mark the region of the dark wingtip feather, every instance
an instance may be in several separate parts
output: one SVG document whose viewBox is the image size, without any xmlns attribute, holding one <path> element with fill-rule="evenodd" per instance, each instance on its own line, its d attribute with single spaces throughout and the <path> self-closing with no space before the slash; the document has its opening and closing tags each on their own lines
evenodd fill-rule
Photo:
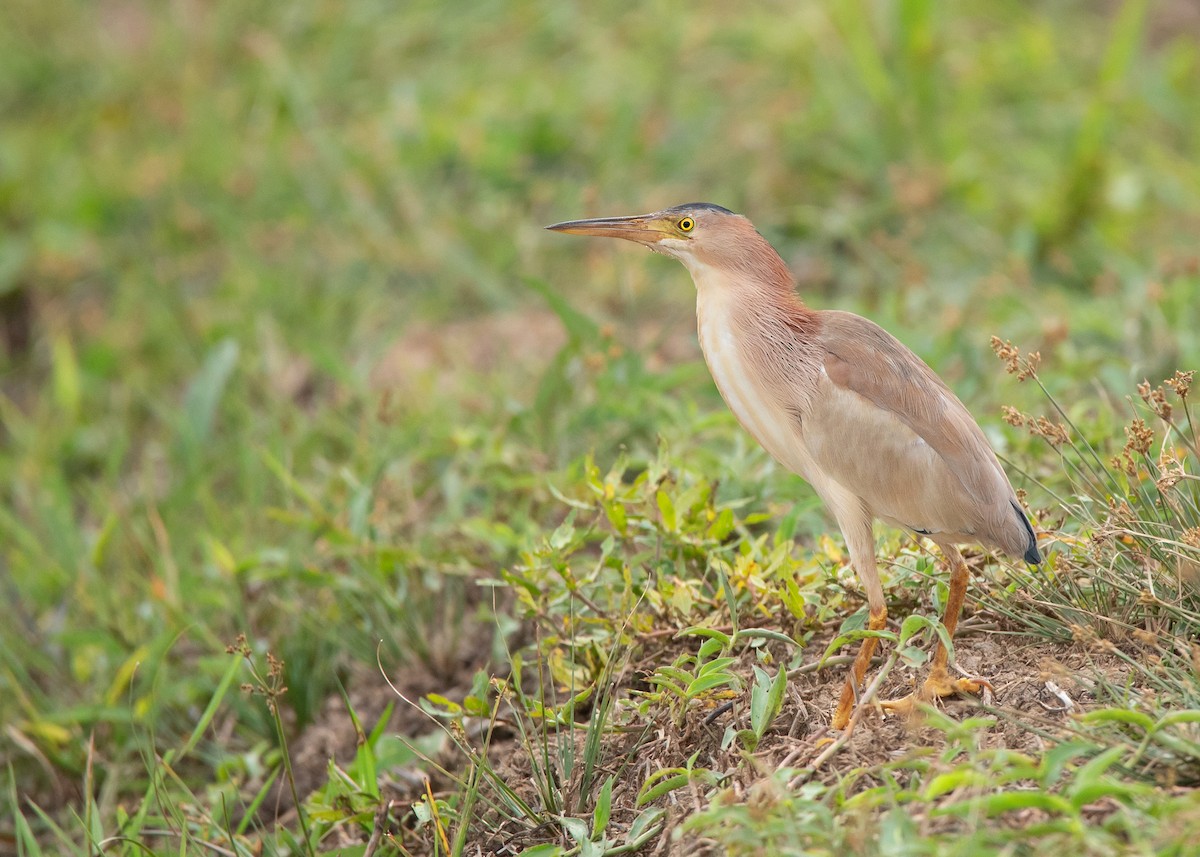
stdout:
<svg viewBox="0 0 1200 857">
<path fill-rule="evenodd" d="M 1013 509 L 1025 528 L 1028 538 L 1027 548 L 1023 556 L 1024 560 L 1033 565 L 1040 565 L 1043 560 L 1037 546 L 1036 536 L 1027 517 L 1018 504 L 1014 501 L 1010 501 Z"/>
</svg>

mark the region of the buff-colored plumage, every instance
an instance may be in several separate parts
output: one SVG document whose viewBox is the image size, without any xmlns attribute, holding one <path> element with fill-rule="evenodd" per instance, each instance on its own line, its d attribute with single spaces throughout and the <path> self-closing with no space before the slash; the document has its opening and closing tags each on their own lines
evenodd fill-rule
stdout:
<svg viewBox="0 0 1200 857">
<path fill-rule="evenodd" d="M 875 323 L 848 312 L 810 310 L 796 296 L 790 272 L 774 250 L 747 219 L 711 204 L 688 204 L 645 216 L 567 222 L 548 227 L 557 231 L 625 238 L 676 258 L 689 269 L 697 290 L 698 335 L 717 388 L 741 424 L 779 462 L 811 483 L 836 518 L 870 605 L 870 628 L 884 628 L 886 609 L 875 561 L 872 525 L 876 518 L 925 536 L 939 545 L 951 565 L 951 588 L 944 625 L 953 634 L 967 583 L 966 567 L 954 545 L 974 541 L 1035 563 L 1040 561 L 1034 535 L 1006 476 L 981 430 L 957 397 L 923 361 Z M 945 649 L 939 645 L 925 696 L 979 690 L 984 682 L 947 677 Z M 876 642 L 866 639 L 833 719 L 835 727 L 844 728 Z"/>
</svg>

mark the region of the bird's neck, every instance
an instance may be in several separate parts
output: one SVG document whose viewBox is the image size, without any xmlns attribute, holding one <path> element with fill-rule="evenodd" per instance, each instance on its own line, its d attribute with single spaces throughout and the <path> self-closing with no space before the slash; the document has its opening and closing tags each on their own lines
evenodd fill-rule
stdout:
<svg viewBox="0 0 1200 857">
<path fill-rule="evenodd" d="M 766 245 L 773 260 L 760 257 L 745 265 L 713 265 L 696 258 L 682 260 L 690 272 L 697 290 L 697 308 L 702 321 L 717 321 L 742 327 L 748 323 L 753 327 L 781 325 L 792 329 L 803 338 L 817 325 L 816 312 L 807 307 L 796 292 L 790 273 L 773 249 Z"/>
<path fill-rule="evenodd" d="M 791 415 L 807 409 L 807 392 L 818 363 L 811 356 L 817 345 L 819 315 L 805 307 L 796 294 L 778 282 L 766 283 L 732 275 L 724 268 L 689 266 L 697 288 L 697 315 L 699 343 L 717 388 L 739 421 L 765 449 L 791 469 L 802 474 L 809 473 L 802 444 L 797 444 Z"/>
<path fill-rule="evenodd" d="M 795 285 L 790 270 L 769 242 L 746 221 L 728 234 L 711 239 L 694 253 L 679 256 L 690 272 L 702 301 L 718 293 L 738 303 L 747 303 L 789 314 L 804 314 L 808 312 L 795 292 Z"/>
</svg>

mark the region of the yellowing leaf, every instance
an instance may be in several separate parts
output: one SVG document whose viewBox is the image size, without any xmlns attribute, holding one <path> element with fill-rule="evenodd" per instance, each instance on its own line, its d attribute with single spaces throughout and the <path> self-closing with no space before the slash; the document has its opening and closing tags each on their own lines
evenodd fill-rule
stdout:
<svg viewBox="0 0 1200 857">
<path fill-rule="evenodd" d="M 829 535 L 825 534 L 818 538 L 818 549 L 823 555 L 833 562 L 840 563 L 843 561 L 844 555 L 842 550 Z"/>
<path fill-rule="evenodd" d="M 210 536 L 207 541 L 210 557 L 214 565 L 223 572 L 228 575 L 232 575 L 236 572 L 237 564 L 235 558 L 226 546 L 218 540 Z"/>
<path fill-rule="evenodd" d="M 128 657 L 118 670 L 105 696 L 106 703 L 111 706 L 118 704 L 128 687 L 135 672 L 147 655 L 148 651 L 147 646 L 140 646 Z"/>
<path fill-rule="evenodd" d="M 25 721 L 20 727 L 19 731 L 24 734 L 41 740 L 41 742 L 59 746 L 67 744 L 72 738 L 71 732 L 64 727 L 57 724 L 45 721 Z"/>
</svg>

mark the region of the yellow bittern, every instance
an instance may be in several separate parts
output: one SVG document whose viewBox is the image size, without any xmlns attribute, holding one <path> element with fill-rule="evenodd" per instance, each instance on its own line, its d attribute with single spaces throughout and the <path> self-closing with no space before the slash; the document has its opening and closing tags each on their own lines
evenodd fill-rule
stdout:
<svg viewBox="0 0 1200 857">
<path fill-rule="evenodd" d="M 937 543 L 950 567 L 950 584 L 943 625 L 953 636 L 967 588 L 969 572 L 956 544 L 979 543 L 1036 564 L 1041 561 L 1034 532 L 988 441 L 961 401 L 919 357 L 875 323 L 849 312 L 811 310 L 797 297 L 790 271 L 777 253 L 747 219 L 713 203 L 691 203 L 644 215 L 571 221 L 546 227 L 559 232 L 627 239 L 679 260 L 689 271 L 696 287 L 699 343 L 718 390 L 743 427 L 782 465 L 807 480 L 831 510 L 843 534 L 852 563 L 866 591 L 870 630 L 883 630 L 888 613 L 876 565 L 873 522 L 877 518 Z M 981 679 L 949 677 L 946 650 L 940 641 L 919 698 L 927 700 L 960 692 L 978 693 L 988 683 Z M 878 638 L 864 638 L 832 719 L 834 728 L 846 728 Z M 892 708 L 911 708 L 912 697 L 887 703 Z"/>
</svg>

